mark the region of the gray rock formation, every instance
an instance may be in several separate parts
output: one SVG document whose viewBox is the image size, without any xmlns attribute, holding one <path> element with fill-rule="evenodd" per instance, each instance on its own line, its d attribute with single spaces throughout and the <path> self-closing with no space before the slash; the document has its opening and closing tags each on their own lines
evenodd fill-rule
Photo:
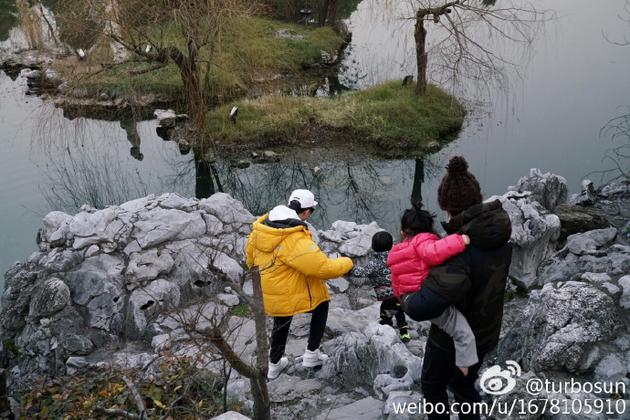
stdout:
<svg viewBox="0 0 630 420">
<path fill-rule="evenodd" d="M 175 127 L 177 117 L 175 111 L 170 109 L 166 110 L 161 109 L 157 109 L 153 112 L 155 117 L 158 121 L 158 123 L 161 127 L 170 128 Z"/>
<path fill-rule="evenodd" d="M 625 309 L 630 310 L 630 275 L 627 275 L 619 279 L 619 285 L 622 289 L 622 295 L 620 299 L 620 305 Z"/>
<path fill-rule="evenodd" d="M 630 218 L 630 180 L 618 180 L 595 189 L 592 185 L 592 183 L 586 182 L 581 193 L 572 197 L 571 203 L 578 204 L 588 211 L 595 211 L 605 216 L 609 222 L 620 230 L 627 244 L 630 240 L 630 225 L 628 221 Z M 599 226 L 596 228 L 602 228 L 605 226 Z"/>
<path fill-rule="evenodd" d="M 580 194 L 576 194 L 572 195 L 569 201 L 570 204 L 579 205 L 591 205 L 595 203 L 598 199 L 598 195 L 595 186 L 591 180 L 586 179 L 582 181 L 581 186 L 582 189 Z"/>
<path fill-rule="evenodd" d="M 30 303 L 29 311 L 28 315 L 29 319 L 37 319 L 46 318 L 65 308 L 70 302 L 70 290 L 66 284 L 61 280 L 53 277 L 45 281 L 40 289 L 34 294 Z"/>
<path fill-rule="evenodd" d="M 588 232 L 582 234 L 576 234 L 572 239 L 572 248 L 566 247 L 541 264 L 536 284 L 554 283 L 553 282 L 578 279 L 583 273 L 605 273 L 611 276 L 619 276 L 630 272 L 630 246 L 619 244 L 607 244 L 609 246 L 597 247 L 597 243 L 603 239 L 599 233 L 592 235 Z M 590 236 L 596 236 L 595 240 Z"/>
<path fill-rule="evenodd" d="M 568 188 L 566 179 L 557 175 L 549 173 L 543 173 L 540 169 L 532 168 L 529 175 L 519 179 L 516 186 L 510 186 L 507 190 L 519 192 L 530 192 L 532 196 L 532 200 L 536 201 L 549 211 L 553 211 L 557 206 L 566 202 L 568 197 Z"/>
<path fill-rule="evenodd" d="M 526 288 L 538 287 L 546 282 L 571 279 L 579 271 L 606 272 L 611 268 L 616 274 L 628 267 L 627 251 L 621 244 L 607 253 L 595 252 L 599 248 L 604 247 L 617 238 L 619 225 L 612 227 L 608 215 L 601 207 L 610 200 L 623 198 L 625 202 L 618 202 L 617 206 L 623 209 L 624 203 L 630 203 L 630 188 L 626 183 L 612 184 L 594 191 L 590 183 L 585 184 L 585 190 L 582 194 L 589 197 L 587 201 L 596 207 L 569 206 L 565 204 L 567 195 L 566 180 L 559 176 L 532 169 L 529 176 L 521 178 L 515 187 L 510 187 L 510 191 L 502 196 L 489 198 L 499 199 L 510 216 L 513 227 L 512 237 L 513 253 L 510 275 L 513 281 L 520 286 Z M 558 260 L 566 257 L 578 261 L 579 269 L 572 268 L 570 260 L 565 264 L 558 264 Z M 566 238 L 569 256 L 566 255 L 567 250 L 555 257 L 557 248 Z M 586 253 L 590 256 L 582 258 Z"/>
<path fill-rule="evenodd" d="M 212 418 L 211 420 L 249 420 L 250 418 L 234 411 L 229 411 L 227 412 L 222 414 L 218 416 Z"/>
<path fill-rule="evenodd" d="M 377 232 L 381 230 L 375 222 L 368 225 L 358 225 L 353 222 L 335 221 L 332 226 L 332 229 L 321 233 L 320 248 L 329 251 L 335 249 L 340 253 L 352 257 L 360 257 L 366 255 L 371 248 L 371 240 L 373 235 Z"/>
<path fill-rule="evenodd" d="M 529 372 L 521 377 L 520 382 L 533 375 L 555 382 L 560 382 L 569 377 L 581 382 L 606 381 L 627 387 L 630 382 L 627 378 L 630 373 L 630 359 L 627 354 L 630 349 L 630 299 L 628 295 L 630 284 L 630 247 L 624 243 L 621 227 L 627 222 L 620 223 L 609 217 L 607 208 L 614 199 L 616 209 L 627 209 L 630 197 L 624 187 L 599 188 L 596 192 L 583 192 L 584 199 L 581 205 L 605 215 L 607 221 L 612 221 L 615 226 L 568 235 L 565 247 L 558 251 L 540 265 L 535 285 L 543 285 L 542 289 L 531 291 L 521 317 L 510 319 L 497 350 L 498 361 L 517 360 Z M 570 399 L 598 398 L 595 394 L 545 394 L 538 397 Z M 509 394 L 509 399 L 521 398 L 534 404 L 538 403 L 517 386 L 516 390 Z M 589 418 L 605 419 L 605 414 L 593 414 Z M 627 402 L 629 395 L 623 395 Z"/>
<path fill-rule="evenodd" d="M 564 370 L 570 372 L 579 372 L 590 367 L 583 364 L 592 348 L 599 343 L 604 343 L 614 338 L 623 325 L 623 318 L 613 298 L 598 288 L 583 282 L 568 281 L 545 285 L 542 290 L 532 293 L 521 323 L 511 329 L 501 342 L 498 352 L 500 358 L 507 360 L 520 360 L 524 369 L 537 371 L 554 370 Z"/>
<path fill-rule="evenodd" d="M 148 345 L 154 336 L 159 335 L 162 327 L 156 322 L 160 315 L 188 306 L 225 288 L 214 272 L 224 272 L 234 280 L 240 280 L 243 241 L 254 218 L 239 202 L 224 194 L 218 194 L 204 200 L 188 199 L 171 193 L 157 197 L 150 196 L 101 210 L 85 207 L 75 216 L 53 211 L 45 217 L 39 235 L 39 251 L 26 262 L 17 264 L 7 272 L 3 302 L 1 335 L 4 340 L 11 340 L 25 350 L 14 361 L 14 380 L 25 384 L 37 373 L 55 372 L 63 373 L 68 357 L 84 357 L 124 338 Z M 236 296 L 226 295 L 224 303 L 239 304 Z"/>
<path fill-rule="evenodd" d="M 538 269 L 541 263 L 554 253 L 560 233 L 560 220 L 556 215 L 549 213 L 538 201 L 532 201 L 532 193 L 526 192 L 509 192 L 502 196 L 489 198 L 489 200 L 498 199 L 502 202 L 503 207 L 509 215 L 512 225 L 512 232 L 513 254 L 510 269 L 510 275 L 513 280 L 522 287 L 529 288 L 536 284 Z"/>
<path fill-rule="evenodd" d="M 567 239 L 567 248 L 570 253 L 577 255 L 592 255 L 597 254 L 597 251 L 601 248 L 613 242 L 617 235 L 617 229 L 610 227 L 612 228 L 594 230 L 583 233 L 571 235 Z"/>
<path fill-rule="evenodd" d="M 358 386 L 372 386 L 377 396 L 383 397 L 396 390 L 408 390 L 412 388 L 415 380 L 420 376 L 422 360 L 411 352 L 399 339 L 398 332 L 388 326 L 383 326 L 372 320 L 367 326 L 359 326 L 362 332 L 346 332 L 325 345 L 325 349 L 335 349 L 329 353 L 334 358 L 322 368 L 322 376 L 332 378 L 341 375 L 343 379 L 343 386 L 347 388 L 354 388 Z"/>
<path fill-rule="evenodd" d="M 246 296 L 240 296 L 222 280 L 241 281 L 244 243 L 254 217 L 237 200 L 221 193 L 200 201 L 171 194 L 145 197 L 101 210 L 85 207 L 74 216 L 54 211 L 45 217 L 39 235 L 39 251 L 7 271 L 0 316 L 1 345 L 14 345 L 20 352 L 9 356 L 10 389 L 27 386 L 39 375 L 57 375 L 104 367 L 146 369 L 149 375 L 159 374 L 156 361 L 165 356 L 195 358 L 200 366 L 221 376 L 223 368 L 200 335 L 221 324 L 238 354 L 246 361 L 255 360 L 255 325 L 241 305 L 252 292 L 251 280 L 241 285 Z M 516 297 L 507 304 L 500 344 L 495 357 L 489 354 L 486 365 L 511 359 L 520 362 L 525 372 L 509 396 L 538 404 L 523 388 L 527 377 L 559 379 L 570 375 L 585 380 L 627 380 L 630 369 L 630 250 L 622 230 L 629 222 L 606 212 L 606 202 L 624 210 L 630 196 L 625 183 L 595 190 L 589 205 L 614 225 L 568 235 L 565 245 L 559 251 L 560 220 L 550 209 L 561 212 L 566 198 L 561 177 L 534 171 L 504 196 L 498 197 L 512 220 L 514 251 L 511 276 L 530 290 L 529 299 Z M 411 343 L 402 344 L 395 329 L 377 324 L 379 303 L 374 298 L 372 289 L 340 278 L 330 281 L 331 306 L 322 349 L 331 356 L 317 372 L 302 367 L 300 361 L 307 343 L 310 315 L 295 315 L 286 351 L 290 363 L 279 379 L 269 382 L 274 418 L 289 418 L 298 413 L 305 418 L 408 418 L 393 413 L 394 404 L 416 403 L 422 398 L 418 382 L 429 323 L 410 322 Z M 331 255 L 349 255 L 360 265 L 369 253 L 372 235 L 380 229 L 375 223 L 364 225 L 340 221 L 320 234 L 320 247 Z M 251 407 L 250 382 L 233 371 L 226 392 Z"/>
</svg>

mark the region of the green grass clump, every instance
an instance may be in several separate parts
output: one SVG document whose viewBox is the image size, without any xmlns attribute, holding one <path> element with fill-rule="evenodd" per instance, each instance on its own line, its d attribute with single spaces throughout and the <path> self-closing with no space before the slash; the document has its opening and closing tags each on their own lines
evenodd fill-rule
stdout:
<svg viewBox="0 0 630 420">
<path fill-rule="evenodd" d="M 76 83 L 76 85 L 87 89 L 90 95 L 96 95 L 100 93 L 106 93 L 113 98 L 120 97 L 132 94 L 146 94 L 153 93 L 170 97 L 178 96 L 182 90 L 182 82 L 178 70 L 173 63 L 159 69 L 144 73 L 135 75 L 129 72 L 139 71 L 152 66 L 147 63 L 124 63 L 98 75 L 93 77 L 88 77 Z"/>
<path fill-rule="evenodd" d="M 230 311 L 232 315 L 240 317 L 246 317 L 250 314 L 249 307 L 245 304 L 241 304 L 230 308 Z"/>
<path fill-rule="evenodd" d="M 309 133 L 316 137 L 326 131 L 351 134 L 382 149 L 390 147 L 413 148 L 424 145 L 430 141 L 443 140 L 458 131 L 462 124 L 465 111 L 461 104 L 453 97 L 435 86 L 430 86 L 426 96 L 419 97 L 415 95 L 414 86 L 402 86 L 399 81 L 393 81 L 363 91 L 351 92 L 332 98 L 269 96 L 253 100 L 246 100 L 239 103 L 239 119 L 235 125 L 227 121 L 228 105 L 208 113 L 209 137 L 216 142 L 254 142 L 270 138 L 288 142 L 296 137 L 297 133 Z"/>
</svg>

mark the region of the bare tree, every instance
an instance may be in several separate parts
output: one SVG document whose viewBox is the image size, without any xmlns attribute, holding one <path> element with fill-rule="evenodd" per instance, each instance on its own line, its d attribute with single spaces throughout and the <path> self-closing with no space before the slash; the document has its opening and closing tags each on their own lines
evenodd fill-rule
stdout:
<svg viewBox="0 0 630 420">
<path fill-rule="evenodd" d="M 220 328 L 212 328 L 207 335 L 209 339 L 219 352 L 230 364 L 236 371 L 250 380 L 252 396 L 254 401 L 254 418 L 262 420 L 271 419 L 270 408 L 270 401 L 267 384 L 267 380 L 269 345 L 267 336 L 266 319 L 263 306 L 263 302 L 260 272 L 258 267 L 253 267 L 251 271 L 253 291 L 253 298 L 247 300 L 252 311 L 256 330 L 256 365 L 251 365 L 246 362 L 237 354 L 225 339 Z M 245 297 L 245 293 L 240 293 L 241 297 Z"/>
<path fill-rule="evenodd" d="M 624 106 L 622 114 L 610 119 L 600 131 L 600 137 L 606 137 L 613 141 L 621 141 L 622 143 L 607 150 L 602 160 L 611 164 L 609 168 L 599 171 L 592 172 L 591 174 L 600 174 L 603 181 L 606 177 L 608 181 L 619 179 L 630 179 L 630 106 Z M 604 33 L 604 38 L 609 42 L 615 45 L 625 47 L 630 46 L 630 39 L 627 33 L 622 40 L 613 40 Z M 624 7 L 624 15 L 619 15 L 618 18 L 630 26 L 630 0 L 626 0 Z"/>
<path fill-rule="evenodd" d="M 600 137 L 606 137 L 614 141 L 621 141 L 622 143 L 607 150 L 602 160 L 612 165 L 609 168 L 599 171 L 592 172 L 591 174 L 600 174 L 603 181 L 605 177 L 609 181 L 620 179 L 630 179 L 630 106 L 625 108 L 625 113 L 609 120 L 606 124 L 600 131 Z"/>
<path fill-rule="evenodd" d="M 203 276 L 207 277 L 203 283 L 209 284 L 218 280 L 219 284 L 228 285 L 237 293 L 241 301 L 248 307 L 254 323 L 255 335 L 254 363 L 238 351 L 237 339 L 245 319 L 233 323 L 234 317 L 227 308 L 213 296 L 201 298 L 200 303 L 183 308 L 167 303 L 160 303 L 161 309 L 155 312 L 153 316 L 164 313 L 187 333 L 187 338 L 199 358 L 197 362 L 200 369 L 209 369 L 211 364 L 218 365 L 223 373 L 223 407 L 227 408 L 227 384 L 233 370 L 249 380 L 254 405 L 253 410 L 253 418 L 257 420 L 266 420 L 271 419 L 270 409 L 271 405 L 267 384 L 269 346 L 265 312 L 264 313 L 260 271 L 257 266 L 249 270 L 241 260 L 242 274 L 236 280 L 215 266 L 215 260 L 220 252 L 219 248 L 230 245 L 237 246 L 232 241 L 220 242 L 215 249 L 196 246 L 197 255 L 193 259 L 193 264 L 197 264 Z M 247 281 L 251 281 L 253 292 L 251 296 L 244 292 L 244 286 Z M 162 301 L 159 296 L 153 296 L 147 293 L 154 303 Z M 180 398 L 186 396 L 187 390 L 183 389 Z"/>
<path fill-rule="evenodd" d="M 414 34 L 417 59 L 417 81 L 416 94 L 426 95 L 429 69 L 429 55 L 431 55 L 435 72 L 440 75 L 441 83 L 456 83 L 463 79 L 470 79 L 487 85 L 495 82 L 505 87 L 506 67 L 510 66 L 516 69 L 516 64 L 507 57 L 496 51 L 491 43 L 498 39 L 509 41 L 514 44 L 525 46 L 531 44 L 536 32 L 535 24 L 541 21 L 544 13 L 539 11 L 527 1 L 509 0 L 496 7 L 493 2 L 486 0 L 409 0 L 415 12 L 415 29 Z M 427 21 L 432 22 L 439 27 L 434 32 L 435 39 L 430 46 L 428 42 L 429 34 L 425 25 Z"/>
<path fill-rule="evenodd" d="M 63 15 L 59 18 L 65 25 L 62 31 L 76 33 L 70 26 L 75 22 L 88 21 L 92 23 L 91 38 L 105 37 L 131 54 L 153 64 L 143 71 L 147 72 L 155 70 L 169 63 L 174 63 L 179 71 L 196 141 L 196 147 L 206 149 L 203 141 L 206 128 L 206 114 L 213 91 L 211 73 L 220 45 L 220 41 L 226 30 L 234 20 L 250 13 L 256 2 L 247 2 L 243 0 L 163 0 L 148 2 L 141 0 L 92 0 L 78 4 L 76 0 L 61 0 L 57 10 Z M 70 17 L 75 17 L 78 6 L 84 19 L 70 19 L 63 13 L 70 13 Z"/>
</svg>

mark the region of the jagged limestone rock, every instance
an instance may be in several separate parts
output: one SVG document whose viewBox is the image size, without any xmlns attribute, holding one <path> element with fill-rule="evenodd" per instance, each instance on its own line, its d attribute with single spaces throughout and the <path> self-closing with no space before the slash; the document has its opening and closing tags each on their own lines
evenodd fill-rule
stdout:
<svg viewBox="0 0 630 420">
<path fill-rule="evenodd" d="M 532 293 L 521 322 L 517 322 L 500 342 L 497 352 L 501 360 L 520 360 L 524 369 L 537 371 L 558 370 L 575 373 L 580 371 L 581 361 L 588 355 L 588 351 L 592 345 L 613 339 L 623 324 L 622 315 L 614 301 L 608 294 L 585 282 L 568 281 L 545 285 L 540 291 Z"/>
<path fill-rule="evenodd" d="M 540 169 L 532 168 L 529 175 L 519 179 L 516 186 L 509 187 L 508 190 L 520 192 L 528 191 L 532 193 L 532 199 L 540 204 L 549 211 L 553 211 L 557 206 L 566 202 L 568 197 L 568 186 L 565 178 L 551 173 L 543 173 Z"/>
</svg>

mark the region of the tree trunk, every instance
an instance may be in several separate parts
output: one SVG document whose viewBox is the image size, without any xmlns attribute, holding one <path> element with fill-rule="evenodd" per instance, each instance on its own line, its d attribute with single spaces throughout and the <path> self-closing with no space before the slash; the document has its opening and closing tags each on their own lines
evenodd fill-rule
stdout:
<svg viewBox="0 0 630 420">
<path fill-rule="evenodd" d="M 184 56 L 181 51 L 175 48 L 170 48 L 170 57 L 178 67 L 184 88 L 184 92 L 186 96 L 191 121 L 193 126 L 195 138 L 195 146 L 201 150 L 203 156 L 207 150 L 207 146 L 204 141 L 206 128 L 206 116 L 208 101 L 208 94 L 201 81 L 201 74 L 198 59 L 198 52 L 196 42 L 192 39 L 188 39 L 188 56 Z"/>
<path fill-rule="evenodd" d="M 329 0 L 328 8 L 327 13 L 327 22 L 332 26 L 334 26 L 337 19 L 337 1 L 335 0 Z"/>
<path fill-rule="evenodd" d="M 319 14 L 318 18 L 319 22 L 319 26 L 325 26 L 328 18 L 329 12 L 330 0 L 319 0 Z"/>
<path fill-rule="evenodd" d="M 266 319 L 263 306 L 263 300 L 261 284 L 260 272 L 258 267 L 252 267 L 252 283 L 253 289 L 252 310 L 255 322 L 257 347 L 256 354 L 256 368 L 257 374 L 250 379 L 252 394 L 254 401 L 254 420 L 271 420 L 270 407 L 270 400 L 267 385 L 268 360 L 269 346 L 267 334 Z"/>
<path fill-rule="evenodd" d="M 334 25 L 336 21 L 337 9 L 337 0 L 319 0 L 319 7 L 318 14 L 319 26 L 324 26 L 327 24 Z"/>
<path fill-rule="evenodd" d="M 415 31 L 414 35 L 415 39 L 417 60 L 417 77 L 416 94 L 423 97 L 426 93 L 427 87 L 427 62 L 426 39 L 427 32 L 424 23 L 426 12 L 420 9 L 417 14 L 415 25 Z"/>
<path fill-rule="evenodd" d="M 253 413 L 253 420 L 271 420 L 270 406 L 270 402 L 267 385 L 266 373 L 264 376 L 259 375 L 250 379 L 250 385 L 254 402 Z"/>
</svg>

